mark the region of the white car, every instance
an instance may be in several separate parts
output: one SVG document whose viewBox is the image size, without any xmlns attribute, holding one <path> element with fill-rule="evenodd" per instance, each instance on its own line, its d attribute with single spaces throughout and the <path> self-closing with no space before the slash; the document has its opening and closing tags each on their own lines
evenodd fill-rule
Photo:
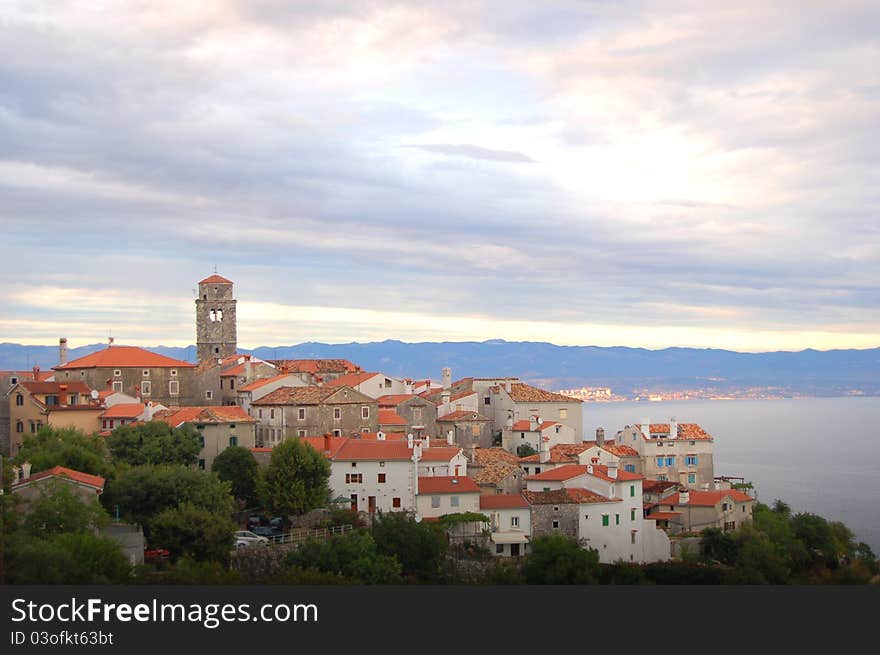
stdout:
<svg viewBox="0 0 880 655">
<path fill-rule="evenodd" d="M 250 546 L 255 544 L 266 545 L 270 542 L 266 537 L 260 536 L 250 531 L 235 531 L 235 547 L 240 548 Z"/>
</svg>

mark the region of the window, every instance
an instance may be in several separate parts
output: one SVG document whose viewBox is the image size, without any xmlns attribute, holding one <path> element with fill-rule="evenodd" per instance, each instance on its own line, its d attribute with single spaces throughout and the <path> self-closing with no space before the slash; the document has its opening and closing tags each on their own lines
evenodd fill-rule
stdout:
<svg viewBox="0 0 880 655">
<path fill-rule="evenodd" d="M 609 526 L 610 520 L 610 515 L 606 514 L 602 514 L 602 526 L 605 527 Z"/>
<path fill-rule="evenodd" d="M 151 394 L 151 381 L 141 381 L 141 394 L 146 396 Z"/>
<path fill-rule="evenodd" d="M 496 554 L 503 554 L 504 550 L 504 544 L 496 544 Z"/>
<path fill-rule="evenodd" d="M 559 510 L 559 506 L 554 506 L 553 509 L 553 511 L 558 512 Z"/>
<path fill-rule="evenodd" d="M 332 435 L 336 437 L 338 437 L 342 436 L 341 434 L 341 430 L 339 429 L 334 429 Z"/>
<path fill-rule="evenodd" d="M 513 516 L 512 515 L 510 525 L 511 523 L 511 527 L 519 527 L 519 517 L 517 516 Z"/>
<path fill-rule="evenodd" d="M 491 400 L 490 397 L 484 397 L 484 405 L 489 405 L 491 404 Z"/>
<path fill-rule="evenodd" d="M 691 473 L 687 476 L 688 485 L 689 484 L 694 484 L 696 479 L 696 478 L 695 474 Z"/>
<path fill-rule="evenodd" d="M 297 436 L 300 437 L 305 437 L 306 435 L 306 430 L 302 430 L 302 429 L 297 431 Z"/>
<path fill-rule="evenodd" d="M 632 531 L 631 534 L 631 544 L 635 544 L 636 542 L 636 531 Z"/>
<path fill-rule="evenodd" d="M 689 455 L 685 457 L 685 462 L 687 466 L 697 466 L 698 462 L 698 460 L 697 456 L 693 455 Z"/>
<path fill-rule="evenodd" d="M 370 415 L 369 407 L 365 406 L 363 407 L 362 408 L 362 419 L 368 419 Z"/>
<path fill-rule="evenodd" d="M 19 433 L 23 433 L 24 431 L 24 426 L 23 421 L 19 420 L 18 420 L 16 424 L 16 432 Z"/>
<path fill-rule="evenodd" d="M 635 485 L 630 485 L 630 497 L 634 497 L 635 495 Z"/>
<path fill-rule="evenodd" d="M 539 474 L 541 471 L 541 467 L 535 467 L 535 474 Z"/>
<path fill-rule="evenodd" d="M 171 377 L 175 377 L 179 374 L 178 373 L 177 369 L 171 369 L 170 371 L 170 375 Z"/>
<path fill-rule="evenodd" d="M 615 525 L 619 525 L 620 523 L 620 514 L 615 514 Z"/>
<path fill-rule="evenodd" d="M 112 384 L 112 391 L 115 393 L 121 393 L 123 390 L 123 382 L 121 381 L 113 381 Z"/>
<path fill-rule="evenodd" d="M 661 456 L 660 456 L 656 458 L 657 460 L 657 466 L 659 467 L 663 467 L 664 465 L 664 458 Z"/>
<path fill-rule="evenodd" d="M 173 396 L 179 395 L 179 381 L 175 380 L 171 380 L 173 381 L 169 381 L 169 394 Z"/>
<path fill-rule="evenodd" d="M 553 520 L 552 523 L 552 527 L 554 530 L 558 530 L 560 525 L 560 524 L 558 520 Z"/>
<path fill-rule="evenodd" d="M 148 369 L 143 369 L 142 372 L 142 376 L 145 377 L 149 377 L 150 375 L 150 370 Z"/>
<path fill-rule="evenodd" d="M 16 405 L 19 406 L 23 406 L 24 402 L 24 399 L 23 394 L 20 393 L 16 395 Z"/>
<path fill-rule="evenodd" d="M 351 473 L 346 475 L 346 484 L 363 484 L 363 473 Z"/>
<path fill-rule="evenodd" d="M 377 479 L 378 483 L 382 483 L 382 484 L 386 483 L 386 474 L 384 473 L 379 473 Z"/>
<path fill-rule="evenodd" d="M 458 496 L 452 496 L 450 500 L 450 503 L 452 507 L 459 507 L 459 503 L 460 501 Z"/>
<path fill-rule="evenodd" d="M 230 389 L 234 389 L 235 387 L 235 379 L 233 378 L 231 378 L 229 382 L 230 382 Z"/>
<path fill-rule="evenodd" d="M 272 409 L 270 409 L 270 419 L 274 419 L 275 417 L 275 412 L 274 408 Z"/>
<path fill-rule="evenodd" d="M 10 381 L 10 384 L 14 386 L 15 385 L 18 383 L 18 378 L 16 377 L 12 377 Z"/>
<path fill-rule="evenodd" d="M 431 499 L 431 507 L 434 508 L 439 508 L 440 506 L 440 496 L 432 496 Z"/>
<path fill-rule="evenodd" d="M 340 420 L 341 418 L 341 408 L 337 407 L 333 408 L 333 416 L 334 420 Z"/>
<path fill-rule="evenodd" d="M 668 476 L 664 474 L 662 474 L 657 476 L 659 482 L 660 481 L 668 481 Z"/>
<path fill-rule="evenodd" d="M 204 435 L 200 434 L 199 437 L 200 448 L 204 448 L 206 444 L 206 443 Z"/>
<path fill-rule="evenodd" d="M 238 441 L 237 436 L 230 436 L 229 439 L 229 446 L 236 446 L 238 445 Z"/>
<path fill-rule="evenodd" d="M 667 467 L 671 467 L 675 465 L 675 457 L 667 457 L 666 460 L 666 465 Z"/>
<path fill-rule="evenodd" d="M 208 390 L 205 393 L 205 398 L 209 400 L 211 400 L 213 396 L 213 395 L 212 391 Z"/>
<path fill-rule="evenodd" d="M 263 411 L 264 410 L 260 409 L 258 411 L 259 418 L 263 418 Z"/>
<path fill-rule="evenodd" d="M 635 509 L 631 509 L 631 521 L 635 521 L 636 519 L 636 511 Z"/>
<path fill-rule="evenodd" d="M 201 470 L 205 470 L 205 459 L 199 459 L 198 462 L 198 468 Z"/>
<path fill-rule="evenodd" d="M 527 476 L 529 473 L 529 467 L 524 467 L 524 471 Z"/>
<path fill-rule="evenodd" d="M 633 464 L 626 464 L 624 468 L 627 472 L 635 473 L 635 465 Z"/>
<path fill-rule="evenodd" d="M 549 492 L 550 490 L 550 488 L 548 487 L 544 487 L 543 490 L 545 492 Z"/>
<path fill-rule="evenodd" d="M 413 411 L 413 421 L 417 424 L 421 423 L 422 419 L 422 408 L 420 407 L 418 408 L 414 408 Z"/>
<path fill-rule="evenodd" d="M 121 377 L 122 374 L 120 369 L 115 369 L 113 373 L 114 377 Z"/>
<path fill-rule="evenodd" d="M 401 506 L 401 499 L 398 497 L 394 497 L 392 500 L 392 507 L 395 508 L 400 508 Z"/>
<path fill-rule="evenodd" d="M 568 412 L 567 408 L 560 408 L 559 411 L 559 419 L 564 420 L 562 419 L 567 419 L 568 413 Z"/>
<path fill-rule="evenodd" d="M 384 461 L 380 461 L 379 464 L 380 467 L 385 467 L 385 463 Z"/>
<path fill-rule="evenodd" d="M 297 413 L 297 419 L 301 421 L 305 420 L 306 416 L 306 413 L 305 408 L 298 408 Z"/>
</svg>

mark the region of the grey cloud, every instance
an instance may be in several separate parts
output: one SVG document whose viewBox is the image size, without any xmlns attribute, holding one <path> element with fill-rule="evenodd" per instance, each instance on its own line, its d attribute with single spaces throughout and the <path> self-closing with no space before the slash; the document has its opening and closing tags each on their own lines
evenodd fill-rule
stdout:
<svg viewBox="0 0 880 655">
<path fill-rule="evenodd" d="M 533 163 L 535 160 L 519 152 L 514 151 L 496 150 L 481 147 L 469 144 L 411 144 L 403 147 L 415 148 L 450 156 L 458 156 L 476 159 L 506 162 Z"/>
</svg>

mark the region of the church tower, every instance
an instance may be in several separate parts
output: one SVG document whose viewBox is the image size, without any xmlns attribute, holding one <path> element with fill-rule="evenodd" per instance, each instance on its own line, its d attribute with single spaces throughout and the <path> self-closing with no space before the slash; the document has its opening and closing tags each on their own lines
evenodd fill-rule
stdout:
<svg viewBox="0 0 880 655">
<path fill-rule="evenodd" d="M 236 354 L 237 350 L 236 321 L 236 301 L 233 297 L 233 282 L 215 274 L 199 282 L 196 304 L 197 353 L 199 363 L 222 358 Z"/>
</svg>

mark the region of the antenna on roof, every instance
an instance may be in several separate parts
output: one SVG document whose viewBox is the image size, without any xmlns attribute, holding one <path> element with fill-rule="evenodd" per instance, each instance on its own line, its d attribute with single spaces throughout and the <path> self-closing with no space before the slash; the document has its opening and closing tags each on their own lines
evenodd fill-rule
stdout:
<svg viewBox="0 0 880 655">
<path fill-rule="evenodd" d="M 214 268 L 214 274 L 217 274 L 218 270 L 217 272 L 217 266 L 215 263 Z"/>
</svg>

